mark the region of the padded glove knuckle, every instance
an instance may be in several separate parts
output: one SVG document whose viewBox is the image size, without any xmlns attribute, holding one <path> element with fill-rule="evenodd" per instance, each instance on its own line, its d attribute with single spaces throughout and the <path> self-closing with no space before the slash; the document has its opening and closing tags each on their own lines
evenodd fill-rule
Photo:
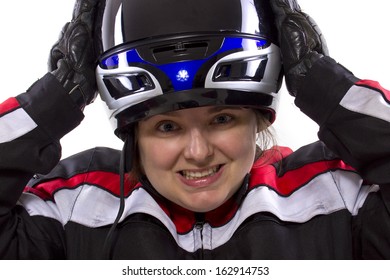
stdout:
<svg viewBox="0 0 390 280">
<path fill-rule="evenodd" d="M 328 51 L 324 37 L 320 29 L 314 20 L 307 14 L 302 12 L 298 4 L 295 0 L 278 0 L 270 2 L 276 18 L 276 23 L 279 34 L 279 41 L 282 55 L 287 87 L 291 95 L 296 96 L 307 73 L 315 62 L 323 56 L 328 55 Z"/>
<path fill-rule="evenodd" d="M 50 52 L 49 63 L 49 70 L 60 82 L 64 86 L 65 90 L 72 94 L 77 91 L 80 99 L 75 102 L 82 108 L 92 102 L 95 98 L 97 94 L 95 75 L 94 74 L 98 55 L 100 54 L 101 36 L 95 34 L 100 34 L 102 9 L 104 9 L 104 0 L 77 0 L 73 10 L 72 21 L 65 24 L 57 41 L 52 48 Z"/>
</svg>

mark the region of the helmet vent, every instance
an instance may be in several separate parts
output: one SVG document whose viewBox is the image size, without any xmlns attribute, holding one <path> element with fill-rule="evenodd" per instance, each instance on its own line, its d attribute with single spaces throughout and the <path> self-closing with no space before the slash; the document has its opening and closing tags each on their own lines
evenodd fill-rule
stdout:
<svg viewBox="0 0 390 280">
<path fill-rule="evenodd" d="M 153 53 L 156 55 L 160 54 L 158 53 L 172 52 L 176 53 L 180 52 L 184 52 L 193 50 L 198 52 L 200 51 L 204 53 L 207 49 L 208 45 L 208 43 L 203 41 L 204 42 L 180 42 L 176 44 L 167 46 L 157 47 L 153 49 Z"/>
<path fill-rule="evenodd" d="M 152 49 L 153 56 L 155 61 L 160 64 L 168 63 L 174 61 L 191 60 L 196 59 L 200 59 L 205 57 L 208 49 L 208 43 L 205 41 L 201 41 L 199 42 L 179 42 L 179 43 L 156 47 Z"/>
<path fill-rule="evenodd" d="M 246 59 L 237 61 L 233 61 L 222 63 L 218 65 L 214 73 L 213 82 L 235 81 L 254 81 L 259 82 L 263 79 L 267 62 L 269 60 L 265 57 L 258 57 L 254 59 Z"/>
<path fill-rule="evenodd" d="M 211 38 L 206 38 L 176 39 L 174 39 L 165 41 L 164 43 L 151 44 L 147 46 L 142 46 L 137 48 L 137 52 L 144 60 L 154 64 L 161 65 L 165 64 L 185 61 L 206 59 L 219 50 L 224 41 L 224 37 L 215 37 Z"/>
<path fill-rule="evenodd" d="M 117 100 L 125 96 L 128 96 L 133 94 L 150 90 L 155 88 L 155 87 L 150 77 L 145 73 L 136 73 L 132 74 L 121 74 L 110 76 L 106 76 L 102 79 L 104 83 L 112 97 Z"/>
</svg>

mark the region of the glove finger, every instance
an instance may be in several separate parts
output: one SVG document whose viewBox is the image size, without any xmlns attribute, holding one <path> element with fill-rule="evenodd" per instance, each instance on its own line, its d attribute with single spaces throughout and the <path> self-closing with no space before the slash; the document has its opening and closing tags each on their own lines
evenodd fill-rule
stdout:
<svg viewBox="0 0 390 280">
<path fill-rule="evenodd" d="M 320 53 L 323 47 L 322 42 L 320 36 L 310 23 L 305 18 L 302 14 L 295 13 L 288 16 L 284 22 L 282 26 L 280 31 L 281 35 L 281 44 L 283 51 L 284 55 L 283 57 L 285 65 L 289 68 L 290 63 L 294 64 L 298 62 L 302 59 L 309 53 L 312 51 L 316 51 Z"/>
<path fill-rule="evenodd" d="M 284 4 L 289 6 L 290 8 L 291 9 L 296 12 L 300 12 L 301 10 L 301 9 L 297 1 L 293 0 L 288 0 L 282 1 L 284 0 L 278 0 L 278 2 L 283 2 Z"/>
<path fill-rule="evenodd" d="M 50 53 L 50 54 L 48 62 L 48 71 L 50 72 L 57 69 L 57 67 L 58 61 L 63 59 L 64 58 L 64 54 L 57 49 L 55 49 L 53 48 Z"/>
<path fill-rule="evenodd" d="M 301 12 L 301 9 L 298 3 L 294 0 L 271 0 L 270 2 L 273 12 L 278 16 L 285 16 L 285 15 L 297 12 Z"/>
<path fill-rule="evenodd" d="M 301 11 L 301 10 L 298 4 L 295 0 L 271 0 L 270 2 L 271 8 L 273 11 L 275 18 L 275 25 L 279 32 L 278 31 L 278 36 L 279 44 L 281 41 L 281 30 L 286 19 L 289 15 L 295 14 Z"/>
<path fill-rule="evenodd" d="M 94 25 L 93 35 L 94 49 L 96 57 L 96 58 L 103 52 L 102 33 L 102 24 L 106 0 L 101 0 L 103 1 L 99 1 L 99 3 L 97 7 L 96 8 L 95 20 Z"/>
<path fill-rule="evenodd" d="M 102 1 L 98 0 L 77 0 L 75 5 L 74 7 L 72 21 L 78 21 L 82 22 L 87 26 L 92 33 L 93 28 L 94 30 L 95 16 L 96 12 Z"/>
<path fill-rule="evenodd" d="M 74 70 L 78 71 L 82 71 L 83 68 L 90 68 L 95 58 L 93 54 L 93 49 L 92 40 L 87 26 L 83 24 L 75 24 L 69 31 L 69 35 L 67 43 L 67 48 L 68 48 L 66 53 L 69 59 L 74 66 Z"/>
<path fill-rule="evenodd" d="M 70 23 L 68 21 L 63 27 L 60 33 L 57 41 L 52 47 L 49 54 L 48 66 L 48 70 L 51 71 L 57 69 L 57 62 L 64 57 L 66 50 L 63 49 L 63 44 L 64 36 L 67 31 L 69 27 Z"/>
<path fill-rule="evenodd" d="M 281 34 L 280 42 L 282 49 L 283 61 L 284 67 L 287 72 L 291 65 L 295 64 L 307 53 L 308 47 L 307 49 L 306 38 L 302 32 L 302 28 L 295 22 L 290 19 L 287 19 L 281 28 L 280 32 Z"/>
<path fill-rule="evenodd" d="M 326 55 L 324 56 L 329 56 L 329 51 L 327 45 L 326 40 L 321 30 L 315 20 L 307 14 L 302 12 L 301 14 L 304 16 L 311 26 L 313 30 L 317 35 L 318 39 L 318 43 L 315 49 L 312 50 L 314 50 L 321 54 Z"/>
<path fill-rule="evenodd" d="M 76 2 L 73 13 L 73 21 L 84 24 L 89 34 L 85 34 L 85 36 L 88 36 L 93 39 L 91 44 L 93 49 L 92 52 L 95 57 L 96 62 L 98 57 L 103 51 L 102 38 L 101 30 L 102 22 L 106 0 L 81 0 Z"/>
</svg>

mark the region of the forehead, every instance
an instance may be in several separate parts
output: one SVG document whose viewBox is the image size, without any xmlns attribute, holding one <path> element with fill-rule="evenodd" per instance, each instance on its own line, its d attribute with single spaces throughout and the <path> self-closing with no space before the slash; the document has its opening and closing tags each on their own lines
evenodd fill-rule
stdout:
<svg viewBox="0 0 390 280">
<path fill-rule="evenodd" d="M 225 110 L 231 110 L 238 111 L 247 110 L 243 107 L 235 106 L 228 106 L 222 105 L 224 106 L 211 106 L 199 107 L 183 109 L 155 115 L 156 116 L 171 116 L 186 115 L 190 115 L 194 114 L 199 113 L 209 114 L 218 113 Z M 153 117 L 151 117 L 144 119 L 146 120 Z"/>
</svg>

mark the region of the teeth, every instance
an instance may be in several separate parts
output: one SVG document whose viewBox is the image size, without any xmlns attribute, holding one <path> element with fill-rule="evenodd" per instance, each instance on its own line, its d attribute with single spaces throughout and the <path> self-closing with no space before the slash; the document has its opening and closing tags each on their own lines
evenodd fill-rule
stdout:
<svg viewBox="0 0 390 280">
<path fill-rule="evenodd" d="M 214 175 L 218 170 L 218 167 L 214 167 L 207 170 L 202 171 L 202 172 L 184 171 L 182 173 L 185 178 L 189 180 L 198 179 Z"/>
</svg>

